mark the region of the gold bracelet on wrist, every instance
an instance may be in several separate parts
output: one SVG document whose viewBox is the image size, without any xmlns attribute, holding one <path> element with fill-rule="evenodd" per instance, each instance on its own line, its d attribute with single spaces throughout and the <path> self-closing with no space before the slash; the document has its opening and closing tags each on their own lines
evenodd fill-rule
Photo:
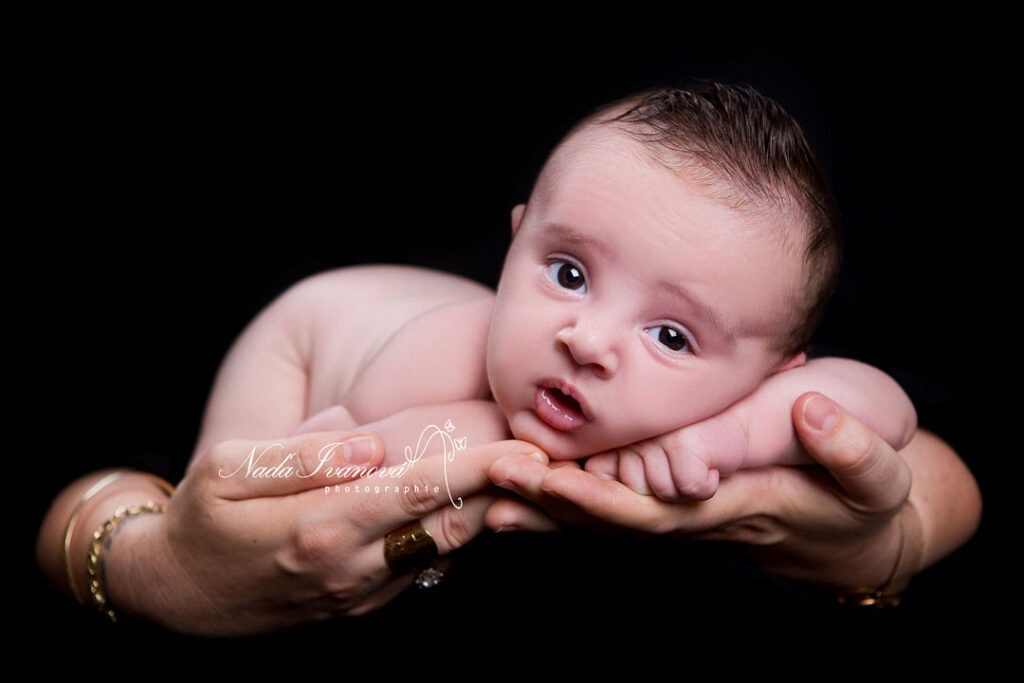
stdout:
<svg viewBox="0 0 1024 683">
<path fill-rule="evenodd" d="M 130 474 L 141 476 L 148 479 L 169 496 L 173 494 L 175 488 L 169 482 L 157 476 L 148 473 L 125 469 L 111 472 L 96 482 L 82 495 L 69 518 L 65 529 L 63 545 L 63 557 L 68 584 L 74 596 L 79 603 L 85 604 L 86 600 L 82 596 L 75 580 L 70 555 L 72 540 L 82 513 L 87 503 L 108 486 Z"/>
<path fill-rule="evenodd" d="M 126 476 L 127 472 L 123 470 L 118 470 L 107 475 L 92 485 L 81 497 L 69 519 L 65 529 L 63 548 L 63 556 L 68 583 L 76 600 L 82 604 L 86 604 L 79 591 L 75 581 L 70 558 L 70 549 L 74 532 L 81 514 L 86 504 L 102 490 L 114 482 Z"/>
<path fill-rule="evenodd" d="M 886 580 L 876 589 L 861 589 L 837 597 L 840 605 L 881 608 L 898 606 L 902 600 L 903 594 L 917 570 L 922 552 L 923 541 L 920 519 L 912 503 L 907 501 L 897 517 L 899 532 L 899 543 L 896 558 L 892 569 Z"/>
<path fill-rule="evenodd" d="M 87 562 L 86 566 L 93 603 L 98 611 L 109 617 L 113 622 L 117 622 L 117 616 L 110 603 L 104 580 L 103 571 L 101 567 L 102 556 L 105 549 L 104 545 L 120 524 L 130 517 L 148 513 L 162 513 L 165 509 L 164 504 L 150 501 L 140 505 L 123 506 L 117 509 L 113 517 L 107 520 L 94 532 L 87 556 Z"/>
</svg>

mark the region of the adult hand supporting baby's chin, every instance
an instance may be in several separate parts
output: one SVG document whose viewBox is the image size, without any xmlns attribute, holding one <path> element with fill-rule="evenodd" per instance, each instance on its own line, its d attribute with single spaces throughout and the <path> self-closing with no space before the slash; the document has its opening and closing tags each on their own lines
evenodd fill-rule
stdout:
<svg viewBox="0 0 1024 683">
<path fill-rule="evenodd" d="M 672 503 L 637 493 L 619 482 L 601 479 L 579 468 L 549 466 L 514 455 L 498 459 L 489 471 L 495 484 L 523 496 L 554 517 L 570 523 L 625 528 L 653 534 L 671 534 L 694 539 L 734 541 L 747 544 L 762 567 L 777 574 L 842 590 L 862 586 L 878 586 L 886 581 L 901 543 L 896 514 L 903 508 L 911 489 L 910 470 L 898 452 L 832 401 L 817 393 L 802 395 L 793 406 L 794 427 L 806 450 L 823 468 L 780 466 L 741 470 L 723 479 L 716 494 L 710 500 Z M 532 516 L 522 512 L 522 506 L 498 504 L 487 514 L 491 527 L 539 529 Z"/>
<path fill-rule="evenodd" d="M 456 466 L 445 467 L 444 457 L 423 458 L 401 476 L 390 478 L 371 476 L 354 480 L 361 470 L 381 463 L 384 455 L 381 440 L 372 434 L 320 432 L 289 436 L 275 441 L 227 441 L 200 455 L 176 490 L 164 513 L 126 526 L 111 550 L 123 549 L 122 561 L 111 564 L 113 598 L 126 612 L 183 632 L 209 634 L 241 634 L 271 631 L 307 621 L 369 612 L 410 586 L 415 571 L 396 576 L 384 563 L 384 536 L 417 519 L 433 537 L 442 556 L 471 540 L 484 529 L 484 515 L 494 496 L 475 495 L 489 486 L 488 469 L 496 460 L 508 456 L 547 458 L 524 442 L 504 441 L 469 450 Z M 464 502 L 457 509 L 448 494 Z"/>
</svg>

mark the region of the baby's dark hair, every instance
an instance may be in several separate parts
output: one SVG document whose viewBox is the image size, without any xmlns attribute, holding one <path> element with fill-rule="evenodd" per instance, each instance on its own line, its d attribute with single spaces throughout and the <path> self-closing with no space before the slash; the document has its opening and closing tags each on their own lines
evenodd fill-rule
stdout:
<svg viewBox="0 0 1024 683">
<path fill-rule="evenodd" d="M 687 88 L 664 88 L 641 92 L 604 107 L 580 124 L 616 125 L 651 148 L 656 161 L 698 182 L 717 200 L 739 210 L 766 214 L 782 220 L 781 239 L 797 250 L 802 249 L 805 266 L 804 287 L 793 302 L 789 334 L 776 341 L 781 350 L 791 354 L 807 349 L 838 279 L 842 239 L 835 202 L 819 166 L 801 128 L 783 108 L 751 87 L 703 83 Z"/>
</svg>

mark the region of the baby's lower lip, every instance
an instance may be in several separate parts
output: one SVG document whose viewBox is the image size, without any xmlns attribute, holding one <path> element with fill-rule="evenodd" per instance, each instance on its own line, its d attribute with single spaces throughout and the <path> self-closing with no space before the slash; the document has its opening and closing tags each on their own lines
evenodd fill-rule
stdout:
<svg viewBox="0 0 1024 683">
<path fill-rule="evenodd" d="M 538 417 L 549 426 L 560 431 L 571 431 L 582 427 L 589 422 L 579 409 L 577 403 L 558 390 L 540 386 L 535 393 L 535 407 Z"/>
</svg>

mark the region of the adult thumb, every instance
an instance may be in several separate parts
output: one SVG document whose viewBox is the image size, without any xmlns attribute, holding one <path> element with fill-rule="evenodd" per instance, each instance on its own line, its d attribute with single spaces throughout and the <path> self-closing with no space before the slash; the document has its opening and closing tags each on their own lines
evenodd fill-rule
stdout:
<svg viewBox="0 0 1024 683">
<path fill-rule="evenodd" d="M 826 468 L 856 508 L 873 511 L 896 509 L 903 504 L 909 494 L 911 482 L 911 471 L 895 449 L 835 402 L 820 393 L 809 392 L 800 396 L 793 406 L 793 421 L 798 437 L 811 458 Z"/>
</svg>

